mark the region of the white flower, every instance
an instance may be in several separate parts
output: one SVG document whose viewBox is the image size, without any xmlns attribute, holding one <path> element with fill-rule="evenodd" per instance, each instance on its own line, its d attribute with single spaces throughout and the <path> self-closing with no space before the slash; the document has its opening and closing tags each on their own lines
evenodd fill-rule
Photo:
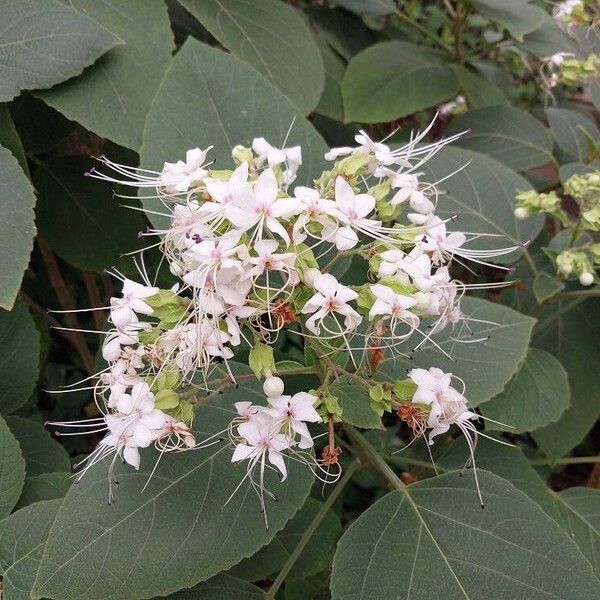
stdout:
<svg viewBox="0 0 600 600">
<path fill-rule="evenodd" d="M 231 461 L 236 462 L 244 460 L 250 460 L 249 471 L 258 463 L 261 463 L 263 472 L 266 457 L 282 474 L 282 482 L 287 476 L 287 470 L 282 452 L 289 447 L 289 442 L 286 436 L 279 432 L 279 427 L 271 421 L 250 420 L 238 426 L 237 430 L 243 441 L 236 445 Z"/>
<path fill-rule="evenodd" d="M 159 292 L 159 287 L 146 286 L 125 278 L 123 282 L 122 298 L 111 298 L 110 302 L 111 306 L 111 320 L 116 327 L 120 329 L 131 323 L 136 322 L 136 314 L 152 315 L 153 309 L 143 300 L 155 295 Z"/>
<path fill-rule="evenodd" d="M 206 157 L 212 146 L 206 149 L 194 148 L 187 151 L 185 161 L 180 160 L 175 163 L 164 162 L 163 170 L 158 181 L 158 185 L 164 187 L 169 193 L 186 192 L 195 184 L 201 181 L 206 176 L 207 172 L 203 167 Z"/>
<path fill-rule="evenodd" d="M 251 256 L 247 247 L 243 247 L 239 253 L 246 263 L 254 266 L 249 269 L 247 274 L 252 277 L 256 277 L 263 274 L 268 271 L 281 271 L 287 273 L 296 284 L 299 280 L 294 265 L 297 257 L 296 253 L 275 253 L 280 243 L 275 240 L 260 240 L 254 244 L 252 248 L 257 254 L 257 256 Z"/>
<path fill-rule="evenodd" d="M 273 418 L 275 423 L 282 425 L 288 434 L 289 439 L 293 442 L 296 434 L 300 436 L 298 446 L 303 449 L 309 448 L 313 445 L 313 441 L 305 422 L 321 422 L 322 420 L 320 416 L 314 407 L 317 397 L 304 392 L 299 392 L 292 396 L 286 395 L 268 399 L 270 407 L 265 410 L 265 413 Z"/>
<path fill-rule="evenodd" d="M 211 178 L 205 178 L 206 191 L 210 196 L 212 201 L 203 203 L 199 209 L 201 214 L 217 218 L 223 217 L 227 218 L 230 207 L 236 204 L 243 205 L 249 201 L 252 191 L 251 185 L 248 181 L 248 163 L 243 161 L 233 172 L 227 181 Z"/>
<path fill-rule="evenodd" d="M 256 227 L 258 231 L 258 239 L 262 238 L 264 228 L 279 236 L 289 245 L 290 241 L 288 233 L 278 219 L 287 219 L 297 211 L 299 204 L 295 198 L 278 198 L 279 188 L 275 175 L 271 169 L 267 169 L 261 173 L 255 184 L 253 193 L 248 201 L 243 204 L 236 203 L 229 213 L 229 218 L 234 225 L 244 232 Z"/>
<path fill-rule="evenodd" d="M 435 218 L 432 224 L 427 227 L 425 235 L 419 234 L 415 242 L 417 249 L 430 255 L 433 263 L 438 264 L 442 264 L 451 259 L 454 254 L 466 241 L 466 236 L 462 233 L 458 232 L 454 232 L 447 234 L 445 224 L 440 218 Z"/>
<path fill-rule="evenodd" d="M 408 372 L 409 378 L 418 386 L 412 400 L 413 404 L 425 404 L 429 409 L 427 425 L 430 430 L 429 437 L 430 445 L 434 437 L 449 430 L 451 425 L 456 424 L 462 429 L 466 421 L 478 418 L 477 414 L 469 410 L 467 402 L 464 396 L 452 387 L 452 374 L 444 372 L 437 368 L 433 367 L 428 370 L 422 369 L 414 369 Z"/>
<path fill-rule="evenodd" d="M 295 178 L 298 170 L 302 163 L 301 147 L 297 146 L 279 149 L 271 145 L 263 138 L 255 138 L 252 143 L 252 149 L 257 155 L 257 163 L 259 167 L 266 161 L 270 168 L 286 163 L 287 167 L 283 172 L 284 184 L 289 185 Z"/>
<path fill-rule="evenodd" d="M 109 428 L 113 433 L 117 430 L 119 422 L 125 422 L 135 443 L 139 447 L 147 447 L 156 437 L 165 424 L 166 415 L 158 409 L 154 409 L 154 396 L 146 382 L 139 382 L 134 385 L 130 394 L 123 394 L 118 398 L 116 407 L 120 414 L 107 419 Z"/>
<path fill-rule="evenodd" d="M 356 328 L 362 319 L 360 315 L 346 303 L 357 298 L 358 294 L 349 288 L 338 283 L 335 277 L 330 274 L 320 274 L 314 277 L 314 286 L 317 291 L 306 303 L 302 310 L 303 315 L 314 313 L 306 322 L 307 328 L 314 333 L 319 334 L 321 323 L 326 316 L 336 313 L 344 316 L 344 325 L 347 331 Z"/>
<path fill-rule="evenodd" d="M 387 145 L 379 142 L 375 142 L 362 130 L 354 137 L 359 147 L 345 147 L 333 148 L 325 154 L 325 160 L 335 160 L 339 157 L 354 154 L 372 154 L 376 161 L 384 165 L 392 164 L 395 160 L 392 152 Z"/>
<path fill-rule="evenodd" d="M 409 311 L 411 307 L 415 306 L 417 301 L 411 297 L 395 293 L 392 289 L 384 285 L 378 284 L 370 286 L 370 290 L 376 299 L 369 313 L 369 320 L 377 316 L 384 316 L 389 315 L 394 319 L 408 323 L 415 328 L 419 322 L 418 317 Z"/>
<path fill-rule="evenodd" d="M 332 231 L 336 228 L 336 222 L 331 218 L 336 216 L 336 204 L 331 200 L 321 198 L 319 192 L 314 189 L 302 186 L 299 186 L 294 189 L 294 195 L 299 202 L 297 213 L 298 217 L 294 223 L 293 232 L 293 238 L 296 243 L 300 243 L 304 241 L 308 234 L 306 227 L 310 222 L 319 223 L 324 226 L 327 230 Z"/>
<path fill-rule="evenodd" d="M 343 177 L 337 176 L 335 183 L 335 192 L 336 214 L 338 220 L 345 225 L 338 228 L 335 234 L 335 243 L 338 250 L 347 250 L 353 248 L 358 242 L 358 238 L 357 234 L 354 230 L 369 232 L 373 227 L 379 227 L 382 222 L 365 218 L 375 209 L 375 198 L 367 194 L 355 194 L 348 182 Z"/>
</svg>

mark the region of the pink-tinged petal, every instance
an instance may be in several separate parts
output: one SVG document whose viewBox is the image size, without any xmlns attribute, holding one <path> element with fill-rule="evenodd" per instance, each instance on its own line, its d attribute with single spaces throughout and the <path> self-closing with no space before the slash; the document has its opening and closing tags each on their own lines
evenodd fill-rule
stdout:
<svg viewBox="0 0 600 600">
<path fill-rule="evenodd" d="M 298 434 L 302 437 L 312 439 L 310 433 L 306 424 L 302 421 L 298 420 L 294 420 L 291 424 L 292 429 Z"/>
<path fill-rule="evenodd" d="M 338 250 L 347 250 L 351 249 L 357 245 L 358 241 L 358 237 L 355 231 L 349 226 L 345 226 L 337 229 L 335 236 L 335 245 Z"/>
<path fill-rule="evenodd" d="M 466 237 L 463 233 L 457 232 L 453 232 L 448 235 L 446 239 L 446 245 L 453 248 L 457 248 L 462 246 L 466 241 Z"/>
<path fill-rule="evenodd" d="M 254 197 L 261 202 L 266 203 L 274 201 L 277 197 L 279 189 L 275 175 L 271 169 L 266 169 L 259 176 L 255 184 Z"/>
<path fill-rule="evenodd" d="M 138 421 L 150 429 L 159 429 L 163 428 L 166 423 L 167 418 L 165 414 L 161 410 L 157 409 L 153 409 L 153 410 L 143 415 Z"/>
<path fill-rule="evenodd" d="M 335 296 L 338 300 L 344 303 L 354 300 L 358 297 L 358 293 L 348 287 L 344 286 L 340 284 L 337 288 Z"/>
<path fill-rule="evenodd" d="M 118 399 L 116 404 L 118 412 L 125 414 L 130 414 L 132 411 L 134 406 L 132 396 L 129 394 L 121 394 Z"/>
<path fill-rule="evenodd" d="M 282 476 L 282 482 L 287 478 L 287 469 L 285 463 L 284 457 L 280 452 L 273 450 L 269 450 L 268 455 L 269 462 L 277 468 L 280 472 Z"/>
<path fill-rule="evenodd" d="M 136 446 L 141 447 L 148 447 L 154 439 L 152 433 L 148 427 L 139 422 L 138 422 L 135 427 L 133 434 L 133 440 Z"/>
<path fill-rule="evenodd" d="M 240 461 L 245 460 L 252 457 L 252 456 L 256 451 L 256 447 L 250 446 L 243 444 L 238 444 L 235 448 L 233 454 L 231 458 L 231 462 L 236 462 Z"/>
<path fill-rule="evenodd" d="M 425 387 L 429 389 L 434 389 L 436 383 L 436 379 L 428 370 L 417 368 L 418 369 L 413 369 L 408 372 L 408 376 L 417 386 L 421 387 Z"/>
<path fill-rule="evenodd" d="M 374 303 L 369 312 L 369 319 L 372 320 L 375 316 L 386 315 L 391 314 L 391 308 L 389 304 L 381 300 L 377 299 Z"/>
<path fill-rule="evenodd" d="M 235 206 L 229 206 L 227 212 L 228 219 L 237 227 L 245 229 L 249 228 L 256 224 L 260 218 L 260 215 Z"/>
<path fill-rule="evenodd" d="M 275 240 L 270 240 L 266 239 L 264 240 L 259 240 L 254 244 L 253 248 L 259 256 L 269 255 L 275 253 L 278 247 L 279 243 Z"/>
<path fill-rule="evenodd" d="M 320 292 L 316 292 L 305 304 L 301 312 L 304 314 L 309 314 L 314 312 L 322 308 L 325 302 L 325 298 Z"/>
<path fill-rule="evenodd" d="M 289 245 L 290 241 L 289 235 L 286 230 L 276 219 L 270 217 L 266 219 L 266 225 L 269 230 L 278 235 L 285 241 L 286 245 Z"/>
<path fill-rule="evenodd" d="M 354 329 L 362 322 L 362 318 L 358 312 L 353 309 L 349 307 L 344 307 L 344 310 L 338 311 L 345 316 L 344 323 L 346 329 Z"/>
<path fill-rule="evenodd" d="M 339 156 L 343 156 L 348 155 L 353 153 L 354 149 L 353 147 L 337 147 L 339 148 L 334 148 L 325 153 L 324 158 L 329 161 L 336 160 Z"/>
<path fill-rule="evenodd" d="M 140 464 L 140 454 L 137 447 L 133 446 L 126 445 L 123 451 L 123 458 L 127 464 L 133 466 L 138 471 Z"/>
<path fill-rule="evenodd" d="M 245 183 L 248 178 L 249 166 L 247 162 L 243 162 L 234 170 L 230 178 L 229 182 L 234 184 L 238 184 Z"/>
<path fill-rule="evenodd" d="M 387 303 L 388 304 L 392 304 L 395 299 L 395 294 L 393 290 L 387 286 L 380 284 L 375 284 L 370 287 L 370 290 L 377 299 Z"/>
<path fill-rule="evenodd" d="M 334 295 L 339 285 L 337 279 L 333 275 L 325 273 L 326 274 L 320 273 L 314 277 L 314 285 L 315 289 L 322 293 L 326 297 Z"/>
<path fill-rule="evenodd" d="M 355 196 L 355 200 L 356 212 L 360 218 L 364 218 L 374 210 L 375 206 L 375 198 L 368 194 L 360 194 Z"/>
<path fill-rule="evenodd" d="M 351 186 L 349 184 L 343 177 L 337 176 L 335 183 L 335 196 L 336 204 L 340 210 L 347 214 L 350 211 L 355 210 L 355 196 Z"/>
<path fill-rule="evenodd" d="M 419 387 L 413 396 L 412 401 L 414 403 L 420 404 L 431 405 L 436 402 L 436 396 L 434 392 L 430 390 L 425 388 Z"/>
<path fill-rule="evenodd" d="M 122 329 L 133 322 L 135 322 L 135 313 L 129 305 L 123 305 L 111 309 L 110 314 L 111 320 L 117 329 Z"/>
<path fill-rule="evenodd" d="M 317 324 L 327 313 L 323 310 L 318 311 L 311 317 L 306 321 L 306 325 L 307 329 L 316 335 L 319 335 L 320 329 Z"/>
<path fill-rule="evenodd" d="M 248 401 L 242 401 L 234 403 L 234 406 L 236 410 L 240 416 L 247 416 L 248 412 L 248 410 L 252 405 L 252 403 Z"/>
<path fill-rule="evenodd" d="M 121 348 L 119 342 L 118 337 L 107 337 L 103 345 L 102 350 L 102 358 L 108 362 L 113 362 L 117 360 L 120 356 L 121 352 Z"/>
<path fill-rule="evenodd" d="M 261 440 L 262 436 L 262 431 L 261 424 L 255 421 L 248 421 L 239 425 L 238 430 L 239 435 L 249 442 L 250 444 L 255 446 L 259 444 Z"/>
</svg>

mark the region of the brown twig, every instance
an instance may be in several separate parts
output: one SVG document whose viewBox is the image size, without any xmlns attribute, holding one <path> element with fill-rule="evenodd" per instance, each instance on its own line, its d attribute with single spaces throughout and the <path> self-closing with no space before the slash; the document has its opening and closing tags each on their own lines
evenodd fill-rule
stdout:
<svg viewBox="0 0 600 600">
<path fill-rule="evenodd" d="M 51 285 L 58 299 L 63 310 L 74 310 L 75 307 L 53 252 L 46 242 L 38 236 L 36 239 L 39 250 L 47 269 Z M 93 355 L 86 343 L 83 334 L 79 331 L 72 331 L 72 344 L 80 356 L 86 370 L 91 376 L 95 371 L 95 360 Z M 81 328 L 77 317 L 75 313 L 66 313 L 65 317 L 70 328 L 77 329 Z"/>
</svg>

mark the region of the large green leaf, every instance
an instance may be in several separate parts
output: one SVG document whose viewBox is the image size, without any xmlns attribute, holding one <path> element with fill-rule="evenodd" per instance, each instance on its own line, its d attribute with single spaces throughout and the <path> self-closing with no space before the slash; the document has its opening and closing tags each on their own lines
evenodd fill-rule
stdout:
<svg viewBox="0 0 600 600">
<path fill-rule="evenodd" d="M 284 565 L 297 545 L 305 531 L 322 508 L 323 503 L 312 498 L 308 498 L 305 505 L 286 526 L 283 530 L 278 533 L 269 545 L 264 547 L 251 557 L 244 560 L 234 567 L 230 572 L 234 576 L 250 581 L 259 581 L 279 571 Z M 290 570 L 288 577 L 294 579 L 308 577 L 328 568 L 333 556 L 335 545 L 341 533 L 341 524 L 339 518 L 332 510 L 328 510 L 315 532 Z"/>
<path fill-rule="evenodd" d="M 501 89 L 496 84 L 482 76 L 473 72 L 462 66 L 458 65 L 451 65 L 451 67 L 459 79 L 460 86 L 466 97 L 470 107 L 475 109 L 490 106 L 510 105 L 510 102 Z"/>
<path fill-rule="evenodd" d="M 166 597 L 169 600 L 263 600 L 265 591 L 243 580 L 224 574 L 220 574 L 189 589 L 179 591 Z"/>
<path fill-rule="evenodd" d="M 567 373 L 559 361 L 549 353 L 535 348 L 530 348 L 524 361 L 519 370 L 501 394 L 481 406 L 483 415 L 503 424 L 488 423 L 488 428 L 504 430 L 514 433 L 530 431 L 537 429 L 557 420 L 568 407 L 570 400 L 570 391 Z"/>
<path fill-rule="evenodd" d="M 35 198 L 33 189 L 17 160 L 9 150 L 0 145 L 0 247 L 2 248 L 3 258 L 0 264 L 0 279 L 2 283 L 0 290 L 0 307 L 8 309 L 12 308 L 21 283 L 23 274 L 28 265 L 31 251 L 33 247 L 33 238 L 35 234 L 34 213 Z"/>
<path fill-rule="evenodd" d="M 7 417 L 7 423 L 19 443 L 26 462 L 27 476 L 38 475 L 42 473 L 58 471 L 65 472 L 70 471 L 70 461 L 69 456 L 63 446 L 51 438 L 50 433 L 40 424 L 31 420 L 16 416 Z"/>
<path fill-rule="evenodd" d="M 600 336 L 600 308 L 594 298 L 584 302 L 562 300 L 554 302 L 545 309 L 540 316 L 539 325 L 534 332 L 534 344 L 555 355 L 567 371 L 571 390 L 571 404 L 558 421 L 536 431 L 532 434 L 536 442 L 550 459 L 558 459 L 582 441 L 600 415 L 600 390 L 596 381 L 597 374 L 600 370 L 600 353 L 598 353 L 598 340 Z"/>
<path fill-rule="evenodd" d="M 354 121 L 375 123 L 393 120 L 435 105 L 455 95 L 459 88 L 458 80 L 452 69 L 435 55 L 423 48 L 406 42 L 392 41 L 374 44 L 355 56 L 349 63 L 342 85 L 345 121 Z"/>
<path fill-rule="evenodd" d="M 370 15 L 375 17 L 379 17 L 394 13 L 397 9 L 396 3 L 392 0 L 332 0 L 332 4 L 342 7 L 349 11 L 363 15 Z"/>
<path fill-rule="evenodd" d="M 17 509 L 44 500 L 50 500 L 64 497 L 73 481 L 73 474 L 66 472 L 46 472 L 41 474 L 26 477 L 22 492 L 18 500 Z"/>
<path fill-rule="evenodd" d="M 323 155 L 326 150 L 325 143 L 310 123 L 300 117 L 289 101 L 260 74 L 248 65 L 223 52 L 189 38 L 173 60 L 165 75 L 147 118 L 141 155 L 143 167 L 161 169 L 164 162 L 180 159 L 188 148 L 215 145 L 210 157 L 216 157 L 216 168 L 226 168 L 232 165 L 231 150 L 236 144 L 249 145 L 254 137 L 264 137 L 276 146 L 282 144 L 291 126 L 287 145 L 302 145 L 303 162 L 297 183 L 309 183 L 326 167 Z M 161 202 L 146 200 L 146 207 L 164 212 Z M 165 225 L 165 219 L 155 215 L 149 215 L 156 226 Z"/>
<path fill-rule="evenodd" d="M 49 530 L 62 500 L 51 500 L 33 504 L 22 509 L 0 522 L 0 568 L 3 578 L 3 594 L 7 600 L 29 600 L 31 592 Z"/>
<path fill-rule="evenodd" d="M 28 167 L 23 146 L 18 133 L 13 119 L 8 109 L 8 104 L 0 104 L 0 145 L 10 151 L 17 160 L 24 172 L 28 174 Z"/>
<path fill-rule="evenodd" d="M 17 302 L 14 308 L 10 312 L 0 309 L 0 381 L 6 382 L 0 391 L 0 412 L 4 415 L 15 410 L 27 402 L 36 385 L 38 374 L 38 368 L 40 347 L 39 334 L 35 327 L 33 320 L 26 307 L 22 302 Z"/>
<path fill-rule="evenodd" d="M 0 101 L 10 100 L 25 89 L 47 88 L 76 75 L 111 48 L 122 43 L 122 40 L 84 15 L 54 0 L 20 0 L 16 2 L 0 2 L 0 21 L 2 28 L 0 35 Z"/>
<path fill-rule="evenodd" d="M 503 236 L 500 238 L 488 238 L 484 237 L 469 243 L 468 247 L 479 249 L 489 249 L 522 243 L 535 238 L 543 226 L 543 216 L 539 215 L 525 220 L 516 220 L 514 216 L 515 197 L 518 192 L 530 189 L 531 185 L 522 177 L 494 159 L 479 153 L 458 148 L 450 147 L 441 151 L 424 165 L 423 170 L 428 181 L 434 182 L 450 175 L 457 170 L 463 168 L 439 185 L 447 193 L 440 197 L 436 213 L 443 217 L 458 216 L 458 222 L 447 225 L 448 229 L 462 231 L 493 234 Z M 511 253 L 492 260 L 497 263 L 513 263 L 523 251 L 517 250 Z"/>
<path fill-rule="evenodd" d="M 381 363 L 378 370 L 379 374 L 391 381 L 406 378 L 406 369 L 436 367 L 462 378 L 466 387 L 465 394 L 472 406 L 476 406 L 490 399 L 502 391 L 506 384 L 516 372 L 525 358 L 534 320 L 505 306 L 474 298 L 465 298 L 461 303 L 461 308 L 466 317 L 491 322 L 463 322 L 453 327 L 449 326 L 435 337 L 435 342 L 451 357 L 451 361 L 440 351 L 428 344 L 414 354 L 412 361 L 397 357 L 387 359 Z"/>
<path fill-rule="evenodd" d="M 577 45 L 572 38 L 567 35 L 557 24 L 555 20 L 548 14 L 544 14 L 540 26 L 529 34 L 525 35 L 523 42 L 520 46 L 520 49 L 543 58 L 550 56 L 558 52 L 564 52 L 577 53 L 578 50 Z"/>
<path fill-rule="evenodd" d="M 495 106 L 472 110 L 454 120 L 448 130 L 448 134 L 469 130 L 468 134 L 463 137 L 457 142 L 460 146 L 489 155 L 514 170 L 523 171 L 548 163 L 552 160 L 552 141 L 548 132 L 540 122 L 525 111 L 509 106 Z"/>
<path fill-rule="evenodd" d="M 487 18 L 503 25 L 517 40 L 522 41 L 524 35 L 533 31 L 542 25 L 546 13 L 540 8 L 534 5 L 530 4 L 525 0 L 502 0 L 502 3 L 495 0 L 472 0 L 475 9 Z"/>
<path fill-rule="evenodd" d="M 0 416 L 0 519 L 9 515 L 19 499 L 25 478 L 25 464 L 19 444 L 4 420 Z"/>
<path fill-rule="evenodd" d="M 553 495 L 561 512 L 561 521 L 563 528 L 567 531 L 589 561 L 598 578 L 600 574 L 600 491 L 595 489 L 580 487 L 574 487 Z"/>
<path fill-rule="evenodd" d="M 340 57 L 329 45 L 322 36 L 317 39 L 323 61 L 325 73 L 325 79 L 323 91 L 315 112 L 338 121 L 343 121 L 343 104 L 341 86 L 345 70 L 345 63 Z"/>
<path fill-rule="evenodd" d="M 82 269 L 103 272 L 105 268 L 116 262 L 122 254 L 140 247 L 138 232 L 146 227 L 146 220 L 141 212 L 121 206 L 117 201 L 110 186 L 103 182 L 83 176 L 93 163 L 88 157 L 57 157 L 41 163 L 33 178 L 38 191 L 37 224 L 41 234 L 56 253 L 69 263 Z M 128 201 L 128 205 L 139 205 L 138 201 Z M 93 251 L 90 251 L 90 240 L 93 240 Z"/>
<path fill-rule="evenodd" d="M 334 561 L 331 586 L 333 600 L 364 600 L 401 597 L 416 600 L 429 598 L 513 600 L 519 598 L 534 600 L 545 598 L 594 599 L 600 594 L 600 582 L 594 576 L 590 566 L 572 540 L 531 500 L 507 481 L 488 472 L 479 470 L 479 480 L 485 504 L 483 511 L 479 506 L 473 474 L 451 473 L 416 483 L 405 490 L 390 493 L 374 504 L 354 522 L 340 540 Z"/>
<path fill-rule="evenodd" d="M 271 81 L 304 114 L 311 112 L 318 102 L 323 88 L 324 72 L 322 60 L 317 46 L 307 25 L 292 7 L 279 0 L 256 0 L 252 3 L 245 0 L 178 0 L 192 14 L 226 47 L 238 58 L 250 64 Z"/>
<path fill-rule="evenodd" d="M 376 428 L 381 429 L 382 425 L 381 418 L 370 408 L 370 399 L 367 391 L 351 378 L 345 377 L 341 377 L 331 388 L 331 394 L 337 397 L 342 410 L 343 420 L 357 427 L 371 429 Z"/>
<path fill-rule="evenodd" d="M 63 0 L 78 12 L 125 41 L 125 45 L 111 50 L 80 77 L 38 94 L 45 102 L 90 130 L 119 144 L 137 151 L 141 145 L 145 118 L 157 88 L 174 49 L 173 39 L 165 4 L 162 0 L 129 0 L 120 4 L 106 0 Z"/>
<path fill-rule="evenodd" d="M 587 162 L 591 148 L 590 143 L 597 143 L 600 138 L 600 131 L 592 119 L 576 111 L 558 108 L 550 108 L 547 113 L 551 132 L 556 143 L 563 152 L 563 162 L 574 161 Z"/>
<path fill-rule="evenodd" d="M 33 594 L 36 598 L 125 600 L 164 595 L 193 585 L 231 567 L 269 542 L 303 504 L 311 486 L 312 476 L 307 468 L 289 460 L 289 477 L 283 484 L 270 470 L 265 474 L 267 487 L 278 495 L 278 502 L 266 501 L 270 529 L 266 530 L 258 499 L 247 480 L 230 502 L 226 502 L 245 474 L 245 465 L 231 463 L 232 450 L 226 440 L 208 448 L 189 452 L 164 454 L 147 488 L 143 491 L 158 456 L 150 450 L 144 452 L 140 472 L 119 464 L 115 475 L 119 481 L 114 504 L 107 504 L 108 484 L 106 463 L 89 470 L 79 486 L 72 486 L 64 500 L 50 533 Z M 198 409 L 194 423 L 198 440 L 223 430 L 235 415 L 232 405 L 237 400 L 265 401 L 258 381 L 247 384 L 243 382 Z"/>
</svg>

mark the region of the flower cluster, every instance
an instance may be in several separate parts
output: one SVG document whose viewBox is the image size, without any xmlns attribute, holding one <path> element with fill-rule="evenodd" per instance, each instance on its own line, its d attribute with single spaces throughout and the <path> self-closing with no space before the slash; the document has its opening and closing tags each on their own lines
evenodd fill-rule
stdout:
<svg viewBox="0 0 600 600">
<path fill-rule="evenodd" d="M 122 294 L 110 300 L 109 323 L 101 353 L 108 365 L 93 381 L 100 416 L 90 422 L 55 424 L 87 431 L 107 431 L 106 435 L 86 462 L 86 469 L 113 452 L 138 469 L 139 449 L 153 444 L 161 451 L 201 448 L 221 441 L 222 431 L 198 442 L 192 433 L 193 394 L 199 390 L 211 391 L 215 368 L 234 383 L 237 376 L 229 363 L 238 347 L 250 349 L 250 365 L 259 379 L 264 377 L 265 405 L 238 402 L 238 415 L 226 431 L 234 447 L 232 462 L 246 461 L 246 477 L 265 503 L 265 466 L 287 476 L 286 459 L 305 463 L 325 482 L 339 476 L 332 424 L 344 416 L 325 379 L 319 391 L 286 396 L 273 359 L 272 345 L 281 330 L 300 337 L 336 378 L 344 355 L 355 373 L 367 365 L 372 375 L 385 355 L 406 355 L 405 345 L 412 336 L 411 352 L 427 343 L 441 349 L 433 339 L 441 330 L 471 319 L 460 309 L 460 299 L 468 288 L 494 287 L 506 284 L 464 284 L 451 276 L 452 261 L 490 265 L 491 259 L 517 250 L 519 245 L 489 250 L 473 244 L 484 235 L 447 230 L 455 219 L 436 216 L 440 182 L 427 181 L 424 170 L 426 162 L 458 135 L 430 143 L 424 142 L 433 124 L 398 148 L 371 139 L 364 131 L 356 136 L 356 146 L 333 148 L 324 156 L 332 165 L 309 186 L 293 186 L 303 161 L 300 146 L 277 148 L 262 138 L 255 138 L 250 147 L 237 146 L 231 150 L 235 168 L 228 170 L 211 169 L 210 148 L 188 150 L 184 160 L 165 163 L 160 171 L 133 168 L 101 158 L 104 170 L 92 170 L 87 175 L 112 183 L 146 189 L 162 204 L 166 227 L 145 232 L 141 236 L 156 236 L 175 283 L 163 290 L 149 280 L 142 260 L 138 265 L 142 284 L 113 272 L 122 283 Z M 411 402 L 415 435 L 430 431 L 429 440 L 456 424 L 467 434 L 475 432 L 470 422 L 474 417 L 462 395 L 450 388 L 451 376 L 432 369 L 428 375 L 417 369 L 410 375 L 420 389 Z M 363 285 L 347 286 L 332 271 L 338 260 L 356 254 L 369 264 Z M 306 423 L 326 422 L 330 441 L 321 459 L 313 457 L 313 439 Z"/>
<path fill-rule="evenodd" d="M 568 86 L 579 86 L 591 83 L 599 78 L 600 70 L 600 57 L 594 53 L 589 54 L 585 59 L 581 60 L 574 57 L 571 53 L 565 52 L 559 52 L 549 57 L 546 61 L 544 67 L 547 72 L 542 74 L 548 88 L 552 88 L 560 84 Z"/>
<path fill-rule="evenodd" d="M 564 208 L 561 198 L 557 192 L 541 193 L 531 190 L 517 194 L 516 201 L 515 216 L 520 219 L 524 219 L 533 214 L 545 213 L 557 219 L 569 233 L 569 246 L 558 252 L 551 249 L 547 251 L 555 261 L 558 275 L 563 278 L 577 277 L 582 286 L 591 286 L 596 279 L 595 269 L 600 265 L 600 244 L 591 242 L 589 235 L 600 231 L 600 171 L 591 171 L 583 174 L 574 174 L 565 181 L 563 188 L 565 195 L 576 201 L 568 211 Z"/>
</svg>

